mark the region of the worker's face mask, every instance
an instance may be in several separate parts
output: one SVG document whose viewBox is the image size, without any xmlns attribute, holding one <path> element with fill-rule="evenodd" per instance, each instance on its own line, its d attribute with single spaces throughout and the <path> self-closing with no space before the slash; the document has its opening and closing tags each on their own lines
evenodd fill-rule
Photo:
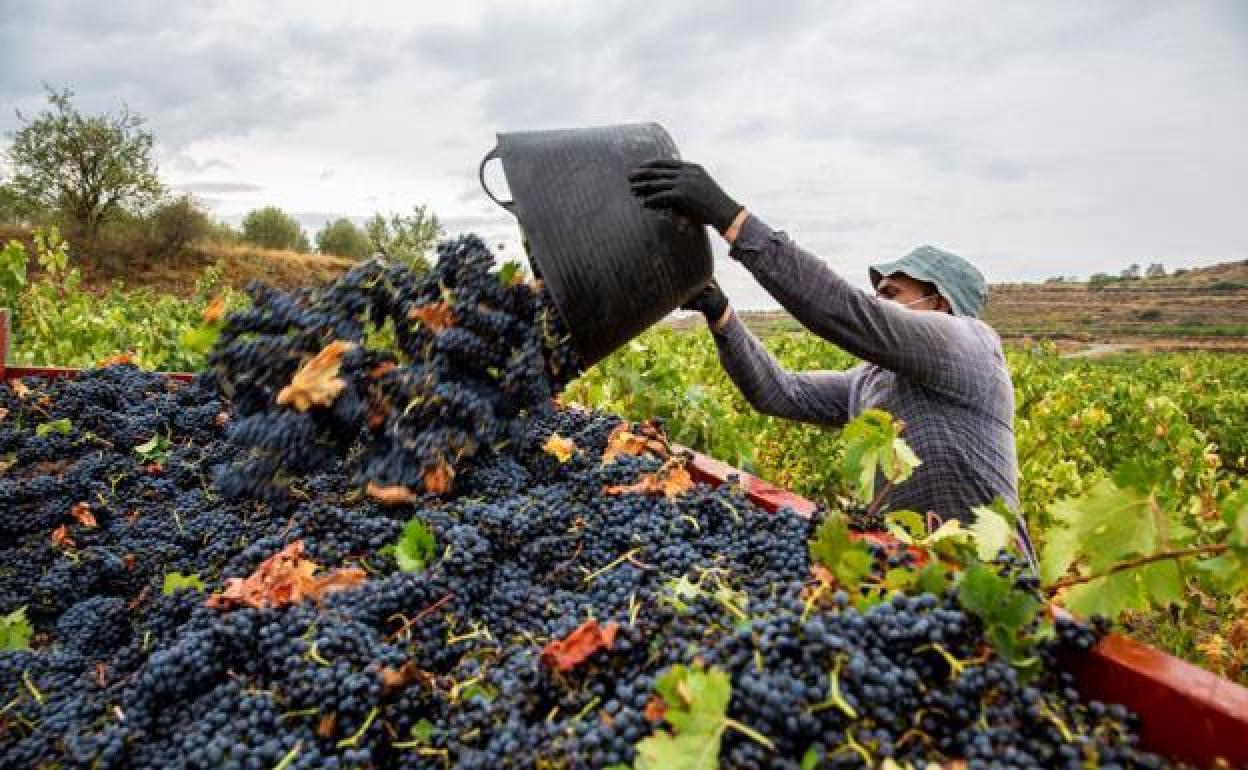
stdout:
<svg viewBox="0 0 1248 770">
<path fill-rule="evenodd" d="M 907 302 L 900 302 L 879 294 L 876 294 L 878 298 L 896 302 L 903 307 L 909 308 L 924 301 L 932 299 L 940 295 L 934 293 L 932 294 L 928 294 Z"/>
</svg>

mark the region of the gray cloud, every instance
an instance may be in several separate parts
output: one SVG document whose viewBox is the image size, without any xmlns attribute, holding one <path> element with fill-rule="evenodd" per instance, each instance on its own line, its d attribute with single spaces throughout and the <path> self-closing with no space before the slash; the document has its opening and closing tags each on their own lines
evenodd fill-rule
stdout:
<svg viewBox="0 0 1248 770">
<path fill-rule="evenodd" d="M 182 192 L 215 194 L 249 192 L 256 192 L 264 190 L 264 186 L 243 182 L 221 182 L 203 181 L 174 184 L 173 188 Z"/>
<path fill-rule="evenodd" d="M 89 111 L 112 109 L 124 101 L 146 118 L 164 146 L 176 149 L 198 139 L 243 135 L 260 128 L 279 130 L 333 111 L 337 97 L 364 89 L 391 71 L 398 62 L 386 45 L 384 31 L 369 32 L 370 45 L 357 44 L 363 38 L 350 27 L 319 28 L 301 20 L 283 21 L 262 14 L 233 18 L 207 5 L 138 0 L 122 3 L 93 3 L 54 0 L 26 3 L 22 13 L 5 13 L 0 19 L 0 50 L 5 50 L 6 68 L 0 79 L 0 103 L 14 104 L 32 112 L 42 107 L 41 81 L 75 90 L 79 107 Z M 11 113 L 0 116 L 0 128 L 11 129 L 16 124 Z"/>
<path fill-rule="evenodd" d="M 270 201 L 294 212 L 313 231 L 339 211 L 404 210 L 413 203 L 429 202 L 451 231 L 476 230 L 515 251 L 515 222 L 487 201 L 475 179 L 476 163 L 500 131 L 658 119 L 669 129 L 687 157 L 706 164 L 729 193 L 853 279 L 862 276 L 867 262 L 931 241 L 974 258 L 992 279 L 1017 279 L 1114 269 L 1131 262 L 1162 259 L 1170 265 L 1248 256 L 1248 232 L 1242 226 L 1243 179 L 1248 178 L 1248 102 L 1242 95 L 1248 64 L 1248 3 L 1231 0 L 1008 3 L 968 0 L 953 6 L 913 0 L 808 0 L 764 6 L 750 0 L 639 5 L 625 0 L 551 5 L 490 0 L 415 8 L 397 1 L 362 12 L 336 4 L 275 1 L 261 14 L 244 7 L 135 0 L 100 5 L 53 0 L 0 16 L 0 105 L 41 109 L 40 81 L 74 86 L 84 109 L 108 109 L 126 101 L 152 123 L 166 175 L 209 196 L 224 217 Z M 720 276 L 733 299 L 757 307 L 770 299 L 720 248 Z M 14 126 L 11 110 L 0 111 L 0 131 Z"/>
</svg>

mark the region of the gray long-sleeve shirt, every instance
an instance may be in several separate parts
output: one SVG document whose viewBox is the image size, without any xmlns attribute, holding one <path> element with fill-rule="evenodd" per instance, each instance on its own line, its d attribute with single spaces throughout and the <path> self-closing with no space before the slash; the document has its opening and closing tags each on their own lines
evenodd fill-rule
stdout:
<svg viewBox="0 0 1248 770">
<path fill-rule="evenodd" d="M 769 415 L 837 427 L 870 408 L 882 408 L 906 423 L 905 438 L 923 462 L 910 479 L 894 488 L 885 502 L 887 510 L 935 511 L 943 517 L 970 521 L 970 509 L 1001 496 L 1018 511 L 1016 450 L 1013 432 L 1014 390 L 997 333 L 978 319 L 933 312 L 916 312 L 857 289 L 823 263 L 754 216 L 747 217 L 730 253 L 807 329 L 865 361 L 846 371 L 787 372 L 735 316 L 715 336 L 722 365 L 752 406 Z"/>
</svg>

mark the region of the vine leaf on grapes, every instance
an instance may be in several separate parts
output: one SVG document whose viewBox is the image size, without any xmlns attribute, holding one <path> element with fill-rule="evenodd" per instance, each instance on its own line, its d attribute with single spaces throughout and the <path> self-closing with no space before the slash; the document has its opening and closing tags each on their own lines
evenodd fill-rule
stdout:
<svg viewBox="0 0 1248 770">
<path fill-rule="evenodd" d="M 404 485 L 396 485 L 384 486 L 370 480 L 366 486 L 366 494 L 384 505 L 395 505 L 415 502 L 419 497 L 414 491 Z"/>
<path fill-rule="evenodd" d="M 1011 579 L 982 563 L 974 560 L 966 569 L 958 586 L 958 598 L 964 608 L 979 618 L 984 624 L 986 637 L 1005 659 L 1014 663 L 1021 661 L 1028 651 L 1029 641 L 1023 633 L 1035 618 L 1042 604 L 1033 594 L 1014 588 Z"/>
<path fill-rule="evenodd" d="M 279 392 L 276 399 L 277 404 L 293 406 L 298 411 L 305 412 L 316 406 L 328 406 L 334 401 L 346 386 L 346 381 L 338 376 L 343 356 L 355 347 L 353 343 L 335 339 L 325 346 L 321 351 L 307 361 L 297 370 L 290 383 Z"/>
<path fill-rule="evenodd" d="M 638 494 L 653 496 L 663 496 L 669 499 L 674 499 L 690 491 L 694 485 L 693 478 L 682 462 L 669 461 L 653 473 L 643 474 L 636 483 L 625 485 L 614 485 L 606 487 L 605 493 L 609 495 Z"/>
<path fill-rule="evenodd" d="M 935 530 L 928 532 L 926 523 L 920 515 L 912 510 L 893 511 L 886 515 L 885 520 L 888 531 L 903 544 L 952 561 L 959 564 L 965 563 L 976 549 L 977 538 L 973 531 L 963 528 L 960 521 L 951 519 L 940 522 Z"/>
<path fill-rule="evenodd" d="M 577 451 L 577 447 L 573 439 L 562 437 L 557 433 L 552 433 L 542 447 L 543 451 L 553 456 L 562 464 L 567 462 Z"/>
<path fill-rule="evenodd" d="M 134 451 L 146 462 L 163 462 L 167 457 L 171 448 L 171 443 L 167 437 L 157 432 L 152 438 L 145 442 L 134 447 Z"/>
<path fill-rule="evenodd" d="M 436 539 L 429 527 L 417 516 L 407 522 L 398 542 L 392 548 L 395 561 L 402 572 L 422 572 L 436 556 Z"/>
<path fill-rule="evenodd" d="M 726 710 L 731 696 L 731 684 L 728 674 L 716 668 L 705 671 L 677 664 L 656 681 L 655 688 L 665 704 L 663 718 L 672 728 L 671 732 L 661 730 L 637 743 L 637 770 L 717 770 L 721 739 L 727 724 Z"/>
<path fill-rule="evenodd" d="M 455 319 L 449 304 L 445 301 L 437 301 L 411 309 L 408 313 L 408 319 L 418 321 L 435 334 L 455 326 Z"/>
<path fill-rule="evenodd" d="M 75 544 L 69 533 L 68 526 L 63 524 L 54 529 L 50 536 L 50 540 L 55 546 L 63 548 L 73 548 Z"/>
<path fill-rule="evenodd" d="M 21 607 L 0 617 L 0 651 L 30 649 L 30 640 L 33 634 L 33 628 L 26 616 L 26 607 Z"/>
<path fill-rule="evenodd" d="M 609 434 L 602 458 L 602 464 L 611 464 L 619 455 L 628 455 L 639 456 L 648 452 L 660 457 L 667 457 L 670 452 L 666 438 L 661 429 L 652 420 L 639 423 L 635 431 L 631 430 L 628 423 L 622 422 L 615 426 Z"/>
<path fill-rule="evenodd" d="M 383 667 L 379 670 L 379 676 L 381 680 L 383 692 L 387 694 L 392 694 L 407 687 L 411 684 L 421 683 L 432 687 L 435 682 L 435 677 L 431 672 L 419 668 L 414 662 L 409 660 L 403 663 L 399 668 Z"/>
<path fill-rule="evenodd" d="M 66 418 L 59 419 L 38 424 L 35 429 L 35 435 L 41 438 L 53 434 L 68 435 L 72 429 L 72 423 L 70 419 Z"/>
<path fill-rule="evenodd" d="M 427 492 L 437 495 L 445 495 L 450 491 L 455 475 L 454 468 L 442 458 L 438 458 L 422 472 L 422 482 Z"/>
<path fill-rule="evenodd" d="M 83 502 L 79 502 L 71 506 L 70 513 L 71 517 L 81 526 L 88 529 L 94 528 L 98 526 L 96 518 L 92 511 L 89 503 Z"/>
<path fill-rule="evenodd" d="M 552 640 L 543 647 L 540 658 L 544 664 L 560 672 L 567 672 L 582 663 L 599 650 L 612 648 L 620 625 L 612 621 L 601 627 L 594 618 L 584 622 L 562 639 Z"/>
<path fill-rule="evenodd" d="M 851 537 L 846 516 L 837 512 L 830 512 L 819 525 L 808 545 L 810 559 L 813 563 L 830 571 L 840 585 L 849 591 L 853 591 L 871 571 L 873 559 L 871 551 L 865 543 Z"/>
<path fill-rule="evenodd" d="M 869 409 L 846 425 L 842 433 L 842 440 L 845 446 L 844 466 L 846 478 L 853 480 L 860 502 L 869 503 L 875 500 L 877 475 L 882 475 L 889 485 L 900 484 L 909 478 L 921 461 L 901 436 L 905 426 L 902 421 L 896 420 L 887 412 L 877 409 Z"/>
<path fill-rule="evenodd" d="M 162 585 L 162 595 L 171 595 L 180 590 L 194 590 L 203 592 L 207 589 L 198 573 L 187 575 L 175 571 L 164 574 Z"/>
<path fill-rule="evenodd" d="M 974 535 L 978 559 L 985 561 L 990 561 L 997 556 L 1000 551 L 1008 549 L 1014 540 L 1013 513 L 1001 497 L 997 497 L 989 506 L 977 506 L 971 509 L 975 517 L 970 529 Z"/>
<path fill-rule="evenodd" d="M 209 607 L 224 609 L 242 606 L 257 608 L 273 608 L 297 603 L 306 599 L 319 600 L 331 592 L 356 586 L 365 581 L 366 573 L 360 568 L 341 568 L 317 575 L 319 565 L 304 557 L 303 540 L 296 540 L 262 562 L 252 574 L 245 578 L 227 578 L 225 588 L 220 592 L 211 595 L 206 602 Z"/>
</svg>

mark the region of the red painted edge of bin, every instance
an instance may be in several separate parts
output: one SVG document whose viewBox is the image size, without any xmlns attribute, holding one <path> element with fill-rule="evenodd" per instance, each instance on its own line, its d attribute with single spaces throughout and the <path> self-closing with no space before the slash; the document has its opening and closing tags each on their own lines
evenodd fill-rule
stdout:
<svg viewBox="0 0 1248 770">
<path fill-rule="evenodd" d="M 1248 690 L 1199 667 L 1123 636 L 1110 634 L 1087 655 L 1070 655 L 1064 664 L 1074 673 L 1080 692 L 1087 698 L 1122 704 L 1141 717 L 1141 746 L 1169 758 L 1209 768 L 1220 758 L 1235 768 L 1248 764 Z M 733 475 L 753 502 L 772 512 L 787 508 L 802 516 L 811 516 L 816 503 L 695 451 L 688 467 L 694 479 L 715 485 L 724 483 Z M 870 540 L 895 543 L 888 535 L 870 535 Z M 1054 614 L 1066 614 L 1064 610 L 1054 608 Z"/>
<path fill-rule="evenodd" d="M 1169 758 L 1208 767 L 1220 759 L 1234 767 L 1248 765 L 1248 690 L 1198 667 L 1150 647 L 1118 635 L 1109 635 L 1088 655 L 1071 656 L 1067 663 L 1085 697 L 1122 704 L 1141 716 L 1141 746 Z M 693 451 L 689 469 L 695 480 L 718 486 L 734 476 L 752 502 L 773 513 L 787 508 L 799 516 L 810 517 L 816 509 L 816 503 L 708 456 Z M 5 367 L 0 357 L 0 382 L 22 377 L 69 378 L 79 375 L 84 370 L 52 367 Z M 0 356 L 7 352 L 7 320 L 0 312 Z M 172 378 L 186 382 L 194 376 L 188 373 L 166 373 Z M 863 536 L 880 543 L 896 542 L 886 535 Z"/>
</svg>

